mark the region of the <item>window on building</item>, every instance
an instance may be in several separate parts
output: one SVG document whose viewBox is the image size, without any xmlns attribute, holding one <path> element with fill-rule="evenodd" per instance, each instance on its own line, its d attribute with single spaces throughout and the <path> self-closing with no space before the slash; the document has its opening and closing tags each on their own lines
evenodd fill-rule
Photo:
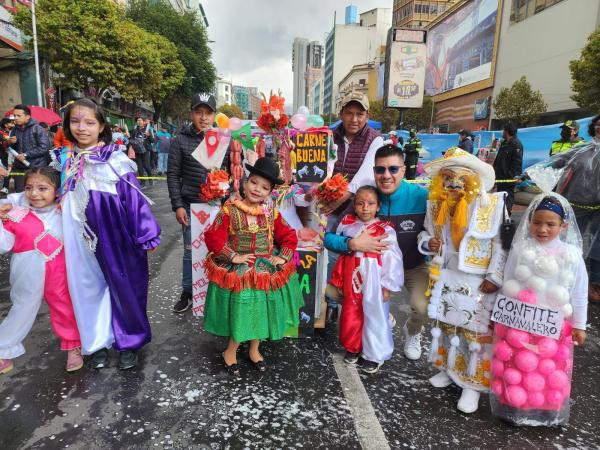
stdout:
<svg viewBox="0 0 600 450">
<path fill-rule="evenodd" d="M 366 84 L 366 79 L 359 79 L 359 83 L 358 81 L 359 86 L 365 86 Z"/>
<path fill-rule="evenodd" d="M 562 1 L 563 0 L 512 0 L 510 20 L 512 22 L 519 22 L 528 18 Z"/>
</svg>

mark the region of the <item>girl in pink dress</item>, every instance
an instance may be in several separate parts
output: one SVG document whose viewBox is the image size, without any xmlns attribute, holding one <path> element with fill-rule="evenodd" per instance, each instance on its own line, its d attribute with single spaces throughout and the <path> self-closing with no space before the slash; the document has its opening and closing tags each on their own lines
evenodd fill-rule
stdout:
<svg viewBox="0 0 600 450">
<path fill-rule="evenodd" d="M 6 373 L 13 369 L 13 359 L 25 353 L 22 342 L 32 328 L 43 298 L 48 302 L 52 326 L 61 340 L 61 350 L 67 351 L 66 371 L 76 371 L 84 365 L 80 350 L 80 338 L 68 289 L 64 251 L 61 213 L 56 204 L 57 189 L 60 184 L 59 173 L 49 167 L 30 169 L 25 176 L 25 193 L 15 195 L 11 202 L 13 206 L 4 206 L 0 227 L 0 253 L 12 252 L 10 278 L 12 307 L 0 325 L 0 373 Z"/>
</svg>

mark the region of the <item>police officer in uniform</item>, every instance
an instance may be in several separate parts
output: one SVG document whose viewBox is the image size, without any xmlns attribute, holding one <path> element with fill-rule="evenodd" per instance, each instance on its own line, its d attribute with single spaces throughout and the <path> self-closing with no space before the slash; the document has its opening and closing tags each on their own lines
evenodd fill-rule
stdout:
<svg viewBox="0 0 600 450">
<path fill-rule="evenodd" d="M 403 151 L 405 155 L 404 161 L 405 159 L 406 171 L 405 178 L 409 180 L 415 179 L 416 175 L 418 162 L 419 158 L 419 154 L 422 148 L 421 140 L 417 137 L 415 129 L 410 129 L 410 137 L 403 147 Z"/>
<path fill-rule="evenodd" d="M 567 152 L 574 146 L 583 143 L 584 139 L 578 136 L 579 126 L 575 120 L 567 120 L 560 126 L 561 130 L 560 135 L 561 139 L 553 141 L 549 154 L 552 156 L 559 153 Z"/>
</svg>

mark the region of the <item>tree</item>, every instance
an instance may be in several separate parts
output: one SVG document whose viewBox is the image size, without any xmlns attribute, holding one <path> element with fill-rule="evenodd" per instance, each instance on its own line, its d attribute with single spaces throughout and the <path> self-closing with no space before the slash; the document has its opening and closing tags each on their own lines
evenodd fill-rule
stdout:
<svg viewBox="0 0 600 450">
<path fill-rule="evenodd" d="M 132 101 L 145 100 L 152 101 L 158 114 L 163 101 L 183 83 L 185 70 L 176 56 L 176 47 L 164 37 L 146 31 L 124 18 L 124 12 L 115 3 L 102 0 L 38 0 L 37 5 L 37 19 L 38 41 L 40 53 L 58 75 L 54 81 L 59 86 L 86 89 L 93 86 L 98 94 L 108 87 L 114 88 L 125 98 Z M 31 30 L 31 11 L 27 8 L 20 8 L 15 17 L 15 24 L 23 30 Z"/>
<path fill-rule="evenodd" d="M 226 115 L 230 118 L 232 117 L 236 117 L 242 119 L 244 119 L 244 115 L 242 110 L 237 105 L 233 104 L 232 105 L 228 104 L 225 104 L 218 108 L 218 112 L 222 113 Z"/>
<path fill-rule="evenodd" d="M 198 92 L 208 92 L 213 89 L 216 78 L 216 71 L 211 59 L 211 51 L 208 45 L 208 39 L 205 27 L 194 12 L 178 13 L 166 2 L 162 0 L 155 1 L 145 0 L 132 0 L 129 4 L 127 11 L 127 17 L 134 21 L 137 25 L 148 31 L 158 33 L 167 38 L 176 45 L 176 52 L 173 56 L 177 55 L 185 69 L 184 81 L 163 105 L 164 111 L 172 116 L 180 118 L 187 115 L 189 108 L 183 108 L 182 105 L 188 105 L 193 93 Z"/>
<path fill-rule="evenodd" d="M 534 91 L 524 75 L 509 88 L 502 88 L 492 103 L 496 115 L 502 122 L 510 122 L 514 125 L 520 127 L 527 126 L 536 120 L 540 115 L 546 111 L 547 106 L 539 90 Z"/>
<path fill-rule="evenodd" d="M 588 41 L 586 45 L 582 50 L 580 59 L 571 61 L 569 66 L 572 78 L 572 88 L 575 93 L 571 98 L 581 107 L 596 111 L 600 110 L 600 27 L 588 37 Z"/>
<path fill-rule="evenodd" d="M 398 124 L 400 115 L 398 110 L 393 108 L 384 108 L 382 100 L 378 100 L 370 102 L 369 114 L 369 118 L 372 120 L 378 121 L 382 123 L 382 132 L 387 132 L 392 129 L 396 129 Z"/>
</svg>

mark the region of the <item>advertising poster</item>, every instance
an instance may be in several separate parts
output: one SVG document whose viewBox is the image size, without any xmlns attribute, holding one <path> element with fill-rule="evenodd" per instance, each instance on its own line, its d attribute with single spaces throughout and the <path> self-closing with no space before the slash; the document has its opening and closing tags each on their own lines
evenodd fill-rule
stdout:
<svg viewBox="0 0 600 450">
<path fill-rule="evenodd" d="M 478 0 L 469 3 L 428 30 L 427 43 L 427 72 L 425 82 L 425 94 L 434 95 L 490 78 L 492 65 L 498 8 L 498 0 Z"/>
<path fill-rule="evenodd" d="M 203 316 L 205 302 L 208 286 L 208 279 L 203 264 L 208 251 L 204 238 L 204 232 L 212 222 L 216 216 L 219 210 L 219 206 L 211 206 L 205 203 L 199 203 L 195 204 L 191 204 L 191 215 L 190 219 L 191 223 L 192 269 L 192 286 L 193 300 L 192 311 L 195 316 Z"/>
<path fill-rule="evenodd" d="M 423 101 L 425 73 L 427 50 L 426 44 L 413 42 L 391 42 L 389 76 L 386 95 L 387 100 L 386 104 L 388 107 L 409 108 L 421 108 Z"/>
</svg>

